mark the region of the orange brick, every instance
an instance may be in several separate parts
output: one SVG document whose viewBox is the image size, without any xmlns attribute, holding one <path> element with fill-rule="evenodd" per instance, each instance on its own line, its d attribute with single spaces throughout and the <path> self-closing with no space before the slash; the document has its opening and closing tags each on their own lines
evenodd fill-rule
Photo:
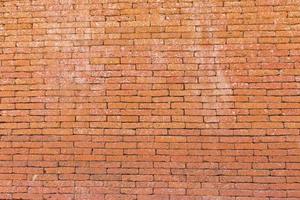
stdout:
<svg viewBox="0 0 300 200">
<path fill-rule="evenodd" d="M 120 59 L 118 58 L 91 58 L 90 61 L 90 63 L 94 65 L 103 64 L 118 64 L 120 63 Z"/>
</svg>

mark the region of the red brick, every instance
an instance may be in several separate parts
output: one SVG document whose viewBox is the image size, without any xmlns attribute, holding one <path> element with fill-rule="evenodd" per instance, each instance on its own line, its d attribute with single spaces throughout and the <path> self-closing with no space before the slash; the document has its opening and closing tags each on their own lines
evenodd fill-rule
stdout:
<svg viewBox="0 0 300 200">
<path fill-rule="evenodd" d="M 90 63 L 94 65 L 103 64 L 118 64 L 120 63 L 119 58 L 91 58 L 90 62 L 92 62 Z"/>
</svg>

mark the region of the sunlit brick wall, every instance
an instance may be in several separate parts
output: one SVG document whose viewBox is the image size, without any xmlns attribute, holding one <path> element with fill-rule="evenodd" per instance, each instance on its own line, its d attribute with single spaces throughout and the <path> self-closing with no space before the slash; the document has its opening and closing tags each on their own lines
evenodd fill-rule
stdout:
<svg viewBox="0 0 300 200">
<path fill-rule="evenodd" d="M 43 0 L 0 0 L 0 199 L 61 200 L 300 200 L 300 0 Z"/>
</svg>

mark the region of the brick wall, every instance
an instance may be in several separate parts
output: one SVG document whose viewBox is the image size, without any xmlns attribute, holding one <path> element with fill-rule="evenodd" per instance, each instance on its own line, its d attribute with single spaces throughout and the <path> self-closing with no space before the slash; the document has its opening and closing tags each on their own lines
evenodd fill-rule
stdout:
<svg viewBox="0 0 300 200">
<path fill-rule="evenodd" d="M 129 200 L 300 200 L 300 190 L 300 0 L 91 0 L 0 0 L 0 199 Z"/>
</svg>

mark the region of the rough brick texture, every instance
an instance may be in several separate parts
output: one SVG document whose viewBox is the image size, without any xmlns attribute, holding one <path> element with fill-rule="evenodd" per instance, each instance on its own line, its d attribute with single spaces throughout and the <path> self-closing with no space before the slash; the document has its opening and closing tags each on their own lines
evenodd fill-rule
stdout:
<svg viewBox="0 0 300 200">
<path fill-rule="evenodd" d="M 108 200 L 300 200 L 300 0 L 43 0 L 0 0 L 0 182 L 0 199 Z"/>
</svg>

